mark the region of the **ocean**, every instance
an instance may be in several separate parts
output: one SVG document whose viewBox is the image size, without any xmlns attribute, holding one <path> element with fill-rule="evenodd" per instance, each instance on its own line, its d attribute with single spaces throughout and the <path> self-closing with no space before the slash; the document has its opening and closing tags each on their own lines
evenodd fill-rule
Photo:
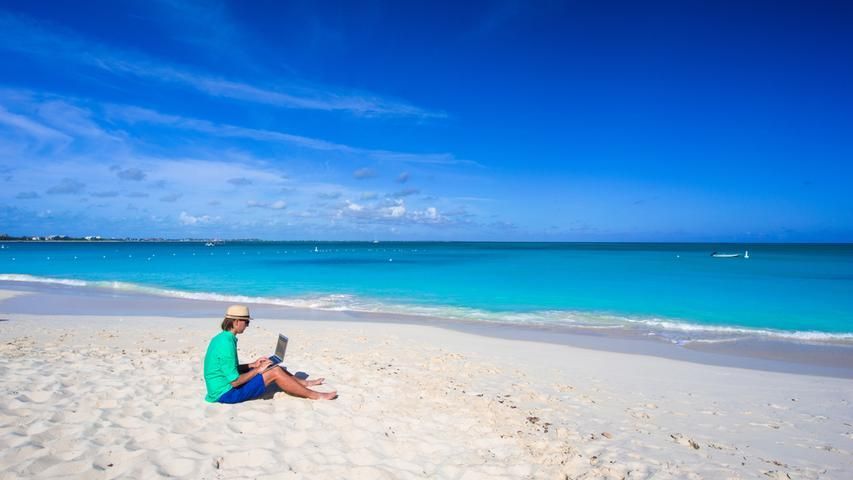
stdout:
<svg viewBox="0 0 853 480">
<path fill-rule="evenodd" d="M 0 280 L 55 283 L 127 290 L 175 297 L 264 303 L 298 307 L 423 315 L 462 321 L 573 328 L 627 329 L 651 336 L 659 336 L 673 342 L 720 341 L 750 337 L 772 337 L 797 341 L 853 344 L 853 245 L 705 244 L 386 242 L 225 242 L 210 246 L 196 242 L 6 242 L 0 245 Z M 714 251 L 742 254 L 733 258 L 712 258 Z"/>
</svg>

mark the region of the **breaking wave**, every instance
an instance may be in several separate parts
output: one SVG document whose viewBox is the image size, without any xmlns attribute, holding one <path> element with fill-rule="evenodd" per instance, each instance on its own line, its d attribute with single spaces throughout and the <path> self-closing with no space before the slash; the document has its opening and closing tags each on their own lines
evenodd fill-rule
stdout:
<svg viewBox="0 0 853 480">
<path fill-rule="evenodd" d="M 263 304 L 287 307 L 334 311 L 344 311 L 394 314 L 437 318 L 469 322 L 554 328 L 625 329 L 649 335 L 656 335 L 678 344 L 695 342 L 706 343 L 724 342 L 757 337 L 809 342 L 853 344 L 853 332 L 833 333 L 814 331 L 791 331 L 693 323 L 688 321 L 653 317 L 619 315 L 610 313 L 564 310 L 544 310 L 523 312 L 493 311 L 464 307 L 440 305 L 436 306 L 392 303 L 345 294 L 311 295 L 288 297 L 272 297 L 184 291 L 116 281 L 89 281 L 74 279 L 44 277 L 22 274 L 0 274 L 0 281 L 47 284 L 108 289 L 175 298 L 210 301 Z"/>
</svg>

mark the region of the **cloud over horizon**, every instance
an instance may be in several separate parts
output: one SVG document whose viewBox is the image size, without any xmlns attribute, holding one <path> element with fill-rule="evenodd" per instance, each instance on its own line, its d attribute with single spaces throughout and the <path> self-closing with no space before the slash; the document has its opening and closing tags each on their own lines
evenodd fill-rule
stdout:
<svg viewBox="0 0 853 480">
<path fill-rule="evenodd" d="M 116 224 L 107 217 L 126 218 L 129 211 L 138 218 L 156 218 L 158 231 L 178 236 L 182 228 L 192 227 L 192 234 L 214 233 L 217 222 L 239 215 L 239 224 L 248 227 L 279 222 L 272 214 L 286 215 L 303 225 L 303 231 L 340 231 L 341 221 L 351 221 L 361 229 L 372 222 L 379 229 L 388 228 L 388 219 L 400 219 L 400 226 L 417 224 L 414 218 L 403 218 L 405 207 L 376 204 L 381 197 L 377 192 L 362 192 L 349 183 L 379 178 L 373 167 L 358 167 L 347 177 L 345 170 L 365 160 L 376 161 L 386 155 L 399 156 L 428 167 L 435 164 L 429 157 L 424 163 L 416 155 L 362 149 L 292 137 L 276 132 L 217 125 L 207 121 L 163 115 L 149 109 L 100 103 L 92 99 L 82 99 L 6 88 L 0 90 L 0 105 L 8 121 L 0 124 L 0 130 L 24 130 L 27 135 L 0 140 L 0 150 L 16 150 L 21 161 L 5 168 L 16 175 L 21 190 L 7 193 L 7 198 L 34 203 L 22 203 L 20 208 L 50 210 L 56 221 L 53 229 L 64 224 L 59 218 L 76 210 L 77 214 L 103 218 L 104 225 Z M 313 165 L 303 159 L 291 164 L 253 153 L 245 140 L 261 145 L 296 144 L 320 155 L 333 149 L 352 157 L 340 157 L 337 182 L 317 181 L 311 166 L 307 174 L 295 175 L 290 171 L 298 165 Z M 151 148 L 148 131 L 137 129 L 150 124 L 161 131 L 171 132 L 169 149 Z M 419 189 L 392 190 L 400 181 L 373 184 L 386 197 L 415 195 Z M 89 206 L 55 203 L 51 198 L 73 196 L 103 200 Z M 341 216 L 337 206 L 323 202 L 336 202 L 343 198 L 352 198 L 348 212 L 366 212 L 356 217 Z M 215 147 L 199 149 L 197 133 L 215 139 Z M 41 123 L 45 105 L 51 105 L 52 119 L 49 127 Z M 53 178 L 42 196 L 33 190 Z M 135 186 L 133 190 L 116 191 L 118 185 Z M 122 196 L 132 203 L 122 204 L 113 201 Z M 240 203 L 250 209 L 242 211 L 235 206 Z M 285 191 L 288 199 L 279 198 Z"/>
</svg>

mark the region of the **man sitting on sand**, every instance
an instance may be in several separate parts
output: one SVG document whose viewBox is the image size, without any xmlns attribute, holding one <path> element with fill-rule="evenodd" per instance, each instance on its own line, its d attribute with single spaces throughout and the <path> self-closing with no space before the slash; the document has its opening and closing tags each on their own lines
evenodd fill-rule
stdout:
<svg viewBox="0 0 853 480">
<path fill-rule="evenodd" d="M 242 334 L 249 325 L 251 320 L 248 307 L 240 305 L 231 305 L 227 310 L 221 325 L 222 331 L 211 340 L 204 359 L 204 377 L 207 389 L 206 401 L 234 404 L 260 397 L 271 383 L 275 383 L 279 388 L 289 394 L 302 398 L 331 400 L 337 397 L 336 392 L 317 392 L 307 387 L 323 384 L 323 379 L 309 380 L 298 379 L 283 368 L 266 368 L 272 363 L 268 358 L 262 357 L 247 365 L 238 365 L 237 354 L 237 335 Z"/>
</svg>

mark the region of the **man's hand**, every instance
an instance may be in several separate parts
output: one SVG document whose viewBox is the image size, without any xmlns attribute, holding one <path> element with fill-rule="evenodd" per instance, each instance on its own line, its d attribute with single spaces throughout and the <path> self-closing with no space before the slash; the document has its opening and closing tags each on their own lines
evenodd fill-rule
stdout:
<svg viewBox="0 0 853 480">
<path fill-rule="evenodd" d="M 273 363 L 267 358 L 263 358 L 258 360 L 256 363 L 259 364 L 255 368 L 259 371 L 257 372 L 261 372 L 264 370 L 270 365 Z"/>
<path fill-rule="evenodd" d="M 259 357 L 256 361 L 249 364 L 250 369 L 255 369 L 260 367 L 260 366 L 264 361 L 269 362 L 269 359 L 266 357 Z"/>
</svg>

